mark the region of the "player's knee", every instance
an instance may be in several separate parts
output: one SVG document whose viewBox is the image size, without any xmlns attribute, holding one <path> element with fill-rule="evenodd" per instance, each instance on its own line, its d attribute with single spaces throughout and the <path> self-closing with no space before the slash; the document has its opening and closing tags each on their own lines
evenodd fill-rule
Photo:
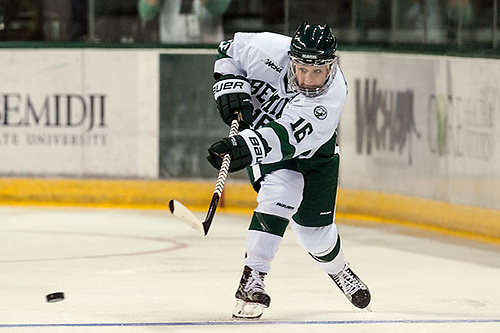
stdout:
<svg viewBox="0 0 500 333">
<path fill-rule="evenodd" d="M 290 224 L 296 236 L 299 243 L 305 250 L 313 255 L 322 256 L 334 249 L 336 246 L 340 247 L 341 245 L 337 229 L 335 224 L 321 227 L 305 227 L 298 224 L 291 219 Z"/>
</svg>

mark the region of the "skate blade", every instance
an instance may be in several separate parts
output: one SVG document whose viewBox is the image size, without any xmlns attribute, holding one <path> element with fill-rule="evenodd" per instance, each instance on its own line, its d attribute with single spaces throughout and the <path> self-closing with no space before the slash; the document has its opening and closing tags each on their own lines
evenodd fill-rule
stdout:
<svg viewBox="0 0 500 333">
<path fill-rule="evenodd" d="M 265 307 L 261 304 L 257 303 L 249 303 L 242 300 L 237 300 L 237 301 L 232 317 L 236 319 L 241 319 L 254 320 L 259 319 L 262 315 Z"/>
</svg>

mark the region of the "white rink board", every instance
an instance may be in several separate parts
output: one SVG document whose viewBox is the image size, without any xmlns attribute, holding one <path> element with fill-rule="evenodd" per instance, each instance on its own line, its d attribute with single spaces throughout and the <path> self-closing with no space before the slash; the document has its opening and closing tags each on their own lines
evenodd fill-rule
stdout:
<svg viewBox="0 0 500 333">
<path fill-rule="evenodd" d="M 8 175 L 51 176 L 90 176 L 157 177 L 158 118 L 158 58 L 156 54 L 144 51 L 87 49 L 61 49 L 45 50 L 41 49 L 9 50 L 2 49 L 0 53 L 0 153 L 9 163 L 0 163 L 0 173 Z"/>
<path fill-rule="evenodd" d="M 349 86 L 349 95 L 340 124 L 339 139 L 342 154 L 340 184 L 342 188 L 376 191 L 450 203 L 500 210 L 500 60 L 382 53 L 340 52 L 338 56 Z M 0 175 L 15 177 L 117 177 L 158 179 L 159 175 L 159 71 L 159 54 L 164 53 L 206 54 L 215 50 L 177 49 L 168 50 L 104 49 L 0 49 L 0 155 L 9 163 L 0 163 Z M 211 87 L 212 77 L 200 78 L 199 83 Z M 184 168 L 179 159 L 171 159 L 172 168 Z M 200 142 L 205 143 L 206 133 L 200 132 Z M 195 155 L 194 159 L 205 160 L 205 149 L 202 156 Z M 185 150 L 176 154 L 185 157 Z M 91 109 L 94 116 L 90 122 Z"/>
<path fill-rule="evenodd" d="M 341 146 L 342 160 L 341 181 L 346 188 L 378 191 L 446 202 L 495 209 L 500 209 L 500 64 L 498 60 L 396 54 L 344 52 L 340 54 L 340 62 L 349 85 L 348 101 L 340 123 L 339 141 Z"/>
</svg>

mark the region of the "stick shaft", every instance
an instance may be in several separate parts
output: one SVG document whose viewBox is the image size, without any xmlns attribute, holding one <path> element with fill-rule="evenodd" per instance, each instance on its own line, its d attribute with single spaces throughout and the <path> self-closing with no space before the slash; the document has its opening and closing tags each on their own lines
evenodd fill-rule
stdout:
<svg viewBox="0 0 500 333">
<path fill-rule="evenodd" d="M 229 154 L 225 154 L 227 155 L 224 155 L 223 161 L 219 172 L 214 191 L 214 193 L 216 193 L 220 196 L 222 193 L 227 176 L 228 175 L 231 158 Z M 230 130 L 229 135 L 229 137 L 234 136 L 238 133 L 239 122 L 236 119 L 232 121 Z"/>
<path fill-rule="evenodd" d="M 206 235 L 207 235 L 220 199 L 224 188 L 226 179 L 228 175 L 231 158 L 229 154 L 223 156 L 223 160 L 218 176 L 212 198 L 203 226 Z M 234 119 L 231 124 L 229 133 L 229 137 L 237 135 L 239 126 L 239 121 L 236 119 Z"/>
</svg>

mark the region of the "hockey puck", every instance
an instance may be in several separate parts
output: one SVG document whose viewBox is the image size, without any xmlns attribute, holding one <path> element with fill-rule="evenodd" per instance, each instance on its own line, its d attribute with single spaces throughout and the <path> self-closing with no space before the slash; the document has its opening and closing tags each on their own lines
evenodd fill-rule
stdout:
<svg viewBox="0 0 500 333">
<path fill-rule="evenodd" d="M 64 300 L 64 293 L 62 292 L 56 292 L 54 293 L 53 293 L 46 295 L 46 298 L 47 302 L 56 302 Z"/>
</svg>

